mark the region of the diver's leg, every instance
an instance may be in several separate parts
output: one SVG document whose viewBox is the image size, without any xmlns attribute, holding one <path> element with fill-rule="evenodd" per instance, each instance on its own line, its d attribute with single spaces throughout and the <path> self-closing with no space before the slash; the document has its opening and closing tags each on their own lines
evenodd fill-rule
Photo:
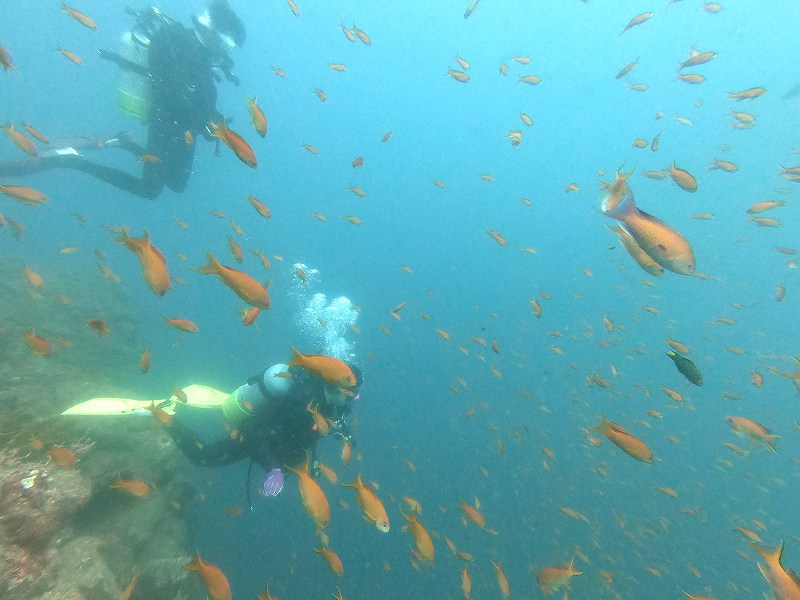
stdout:
<svg viewBox="0 0 800 600">
<path fill-rule="evenodd" d="M 10 177 L 33 174 L 45 171 L 63 166 L 59 164 L 61 157 L 37 157 L 35 158 L 22 159 L 12 161 L 0 162 L 0 177 Z"/>
<path fill-rule="evenodd" d="M 62 157 L 60 167 L 75 169 L 88 174 L 117 188 L 143 198 L 154 199 L 160 194 L 164 186 L 163 181 L 156 177 L 148 176 L 148 169 L 144 168 L 144 176 L 140 178 L 121 170 L 91 162 L 79 157 Z"/>
<path fill-rule="evenodd" d="M 148 132 L 148 141 L 147 152 L 159 158 L 158 162 L 145 164 L 144 171 L 145 177 L 153 177 L 157 178 L 172 191 L 179 193 L 185 189 L 191 174 L 195 148 L 194 144 L 187 144 L 183 131 L 171 125 L 162 123 L 151 126 Z"/>
</svg>

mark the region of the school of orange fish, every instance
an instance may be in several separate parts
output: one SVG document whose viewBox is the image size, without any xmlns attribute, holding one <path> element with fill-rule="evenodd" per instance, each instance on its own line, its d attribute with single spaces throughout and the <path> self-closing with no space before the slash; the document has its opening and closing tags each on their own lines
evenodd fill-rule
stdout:
<svg viewBox="0 0 800 600">
<path fill-rule="evenodd" d="M 689 241 L 677 229 L 637 207 L 634 195 L 633 171 L 617 171 L 613 181 L 601 183 L 600 213 L 615 222 L 608 226 L 633 261 L 624 267 L 628 272 L 636 266 L 651 276 L 660 277 L 667 271 L 700 279 L 713 278 L 696 269 L 704 257 L 696 257 Z M 614 588 L 614 557 L 601 556 L 599 519 L 569 506 L 558 506 L 557 513 L 588 524 L 597 553 L 593 560 L 576 545 L 563 556 L 562 563 L 536 567 L 533 582 L 518 574 L 514 579 L 515 596 L 534 584 L 544 597 L 559 592 L 567 599 L 573 577 L 593 578 L 579 597 L 622 597 Z M 445 534 L 428 531 L 421 521 L 422 509 L 418 501 L 406 495 L 396 503 L 412 539 L 410 563 L 416 570 L 436 561 L 436 546 L 442 541 L 460 564 L 461 594 L 468 600 L 472 594 L 472 574 L 485 570 L 487 559 L 459 549 Z M 762 517 L 738 518 L 731 524 L 763 561 L 757 566 L 775 596 L 781 600 L 800 599 L 800 581 L 781 561 L 786 531 L 771 531 Z M 611 464 L 629 459 L 611 450 L 593 450 L 603 444 L 597 433 L 647 469 L 658 470 L 661 465 L 647 442 L 602 415 L 599 424 L 584 422 L 573 433 L 584 440 L 584 449 L 603 461 L 590 469 L 598 476 L 613 480 Z M 309 473 L 308 462 L 293 468 L 303 503 L 322 543 L 315 550 L 335 575 L 344 576 L 344 565 L 324 533 L 332 516 L 324 490 Z M 273 305 L 267 287 L 250 274 L 223 264 L 208 250 L 206 264 L 194 269 L 197 273 L 215 275 L 247 305 L 242 322 L 247 327 Z M 126 227 L 107 227 L 120 237 L 115 238 L 138 257 L 145 283 L 157 297 L 169 293 L 172 283 L 187 283 L 170 275 L 167 260 L 145 230 L 141 237 L 132 237 Z M 752 417 L 732 415 L 725 418 L 733 433 L 749 444 L 742 447 L 726 439 L 722 445 L 742 460 L 761 449 L 777 454 L 780 436 Z M 753 390 L 792 383 L 800 394 L 800 358 L 759 356 L 750 374 Z M 343 484 L 354 489 L 365 520 L 382 533 L 390 532 L 389 518 L 375 483 L 365 483 L 359 473 L 354 482 Z M 222 570 L 196 555 L 185 570 L 196 572 L 212 600 L 232 599 L 231 588 Z M 667 336 L 664 349 L 686 381 L 700 387 L 705 383 L 688 344 Z M 259 165 L 252 145 L 223 121 L 209 124 L 210 130 L 245 165 L 255 170 Z M 756 127 L 756 115 L 739 110 L 739 102 L 756 100 L 768 91 L 755 85 L 730 93 L 732 128 L 744 130 Z M 10 123 L 3 129 L 12 143 L 29 157 L 38 155 L 34 140 L 46 146 L 48 137 L 25 121 L 19 128 Z M 678 62 L 677 80 L 699 87 L 707 81 L 703 74 L 684 71 L 717 60 L 716 52 L 692 48 L 689 57 Z M 697 177 L 672 161 L 666 169 L 642 172 L 647 179 L 671 179 L 683 192 L 696 193 L 700 188 Z M 37 189 L 13 182 L 1 182 L 0 194 L 31 208 L 43 207 L 50 198 Z M 687 564 L 691 579 L 672 571 L 677 586 L 688 599 L 712 600 L 711 590 L 704 589 L 700 567 Z M 631 394 L 620 391 L 621 369 L 611 363 L 609 379 L 598 372 L 586 376 L 587 386 L 620 397 Z M 781 221 L 760 214 L 786 205 L 785 199 L 756 201 L 747 210 L 751 221 L 762 227 L 781 227 Z M 296 352 L 298 364 L 328 381 L 341 382 L 343 362 L 316 364 Z M 479 499 L 472 504 L 461 501 L 462 525 L 472 524 L 492 535 L 503 535 L 489 528 Z M 500 340 L 472 335 L 470 344 L 458 346 L 461 354 L 488 361 L 480 352 L 484 347 L 501 356 Z M 625 328 L 606 314 L 596 319 L 610 337 L 596 342 L 605 349 L 620 344 Z M 54 352 L 54 343 L 31 328 L 23 337 L 35 355 L 49 358 Z M 145 499 L 154 491 L 146 482 L 117 478 L 109 487 Z M 631 540 L 668 534 L 642 525 L 637 532 L 628 526 L 625 516 L 613 514 L 620 533 Z M 268 122 L 256 99 L 246 98 L 253 128 L 262 139 L 268 135 Z M 68 447 L 54 446 L 47 452 L 56 465 L 75 469 L 79 460 Z M 447 66 L 447 75 L 460 84 L 470 83 L 470 62 L 456 55 L 457 69 Z M 644 418 L 629 420 L 639 429 L 658 431 L 662 411 L 649 407 Z M 512 586 L 501 561 L 492 561 L 499 595 L 510 598 Z M 669 409 L 684 408 L 690 404 L 685 392 L 661 385 Z M 529 311 L 536 320 L 547 320 L 546 302 L 553 296 L 544 292 L 530 299 Z M 0 64 L 11 76 L 16 68 L 11 52 L 14 40 L 0 40 Z M 347 42 L 373 44 L 364 30 L 339 24 Z M 165 317 L 165 324 L 191 334 L 199 331 L 198 326 L 186 317 Z M 661 578 L 670 561 L 665 556 L 641 566 L 650 577 Z M 543 444 L 542 477 L 557 468 L 556 451 Z M 98 25 L 83 12 L 63 4 L 63 12 L 93 31 Z M 658 16 L 653 11 L 637 15 L 623 26 L 620 36 Z M 271 219 L 270 208 L 251 193 L 247 200 L 261 218 Z M 26 230 L 20 221 L 0 215 L 0 226 L 9 225 L 20 242 Z M 658 152 L 661 133 L 650 140 L 638 137 L 632 147 Z M 41 289 L 45 280 L 26 265 L 23 275 L 31 289 Z M 691 491 L 656 484 L 654 491 L 677 500 Z M 113 334 L 103 318 L 93 318 L 86 325 L 100 336 Z M 707 168 L 735 174 L 739 168 L 731 161 L 715 159 Z M 800 182 L 800 166 L 780 167 L 780 175 L 788 182 Z M 685 518 L 707 519 L 702 507 L 686 505 L 680 511 Z M 242 264 L 245 255 L 235 237 L 227 237 L 233 259 Z M 779 246 L 774 250 L 789 257 L 786 269 L 795 269 L 795 248 Z M 534 86 L 546 83 L 537 74 L 520 75 L 519 83 Z M 152 404 L 148 410 L 167 427 L 172 417 Z M 701 11 L 711 16 L 725 10 L 721 3 L 703 3 Z M 507 452 L 497 424 L 491 423 L 499 455 Z M 144 374 L 151 368 L 150 350 L 143 350 L 138 366 Z M 58 46 L 58 51 L 77 66 L 84 63 L 77 53 Z M 509 130 L 507 137 L 515 147 L 523 144 L 523 130 Z M 334 485 L 339 479 L 331 467 L 320 463 L 320 472 Z M 624 79 L 637 68 L 639 58 L 623 67 L 615 78 Z M 503 234 L 492 228 L 487 235 L 503 248 L 509 244 Z M 467 390 L 468 382 L 460 376 L 450 390 L 455 396 Z M 723 472 L 738 467 L 733 461 L 723 457 L 714 465 Z M 328 432 L 328 422 L 310 407 L 320 433 Z M 472 419 L 489 405 L 482 402 L 467 410 L 464 418 Z M 772 301 L 782 303 L 788 290 L 778 282 Z M 344 466 L 350 462 L 352 449 L 346 441 L 340 451 Z M 480 0 L 470 0 L 463 17 L 468 19 L 478 9 Z M 252 250 L 267 270 L 272 262 L 262 250 Z M 106 264 L 98 264 L 105 279 L 119 280 Z M 135 598 L 135 576 L 120 598 Z M 548 333 L 551 338 L 577 337 L 576 333 L 554 330 Z M 394 319 L 400 320 L 405 300 L 388 311 Z M 436 326 L 434 330 L 446 344 L 455 336 Z M 728 316 L 716 319 L 712 325 L 736 325 L 736 320 Z M 627 87 L 636 92 L 647 92 L 647 83 L 632 83 Z M 519 118 L 528 129 L 535 123 L 529 115 L 521 111 Z M 651 390 L 639 383 L 639 394 L 652 403 Z M 527 66 L 532 58 L 514 54 L 512 61 Z M 732 345 L 725 350 L 742 357 L 749 351 Z M 349 191 L 363 199 L 367 194 L 364 189 L 351 185 Z M 293 0 L 287 2 L 294 16 L 301 17 L 301 10 Z M 329 69 L 346 73 L 347 65 L 330 62 Z M 497 366 L 490 366 L 491 375 L 500 380 L 505 375 Z M 664 431 L 666 439 L 679 447 L 683 440 Z M 364 158 L 358 155 L 352 162 L 352 169 L 363 168 Z M 564 192 L 580 194 L 580 186 L 571 182 Z M 643 311 L 658 316 L 660 308 L 645 304 Z M 363 221 L 350 214 L 344 219 L 359 227 Z M 695 213 L 693 219 L 712 220 L 711 213 Z M 328 95 L 317 87 L 313 91 L 324 104 Z M 58 249 L 63 255 L 80 251 L 77 246 Z M 552 344 L 550 351 L 564 357 L 564 348 Z M 320 151 L 305 142 L 302 147 L 315 156 Z M 32 447 L 43 451 L 46 446 L 38 437 Z M 507 77 L 509 65 L 499 65 L 500 76 Z M 159 161 L 159 157 L 145 154 L 140 161 Z M 186 131 L 186 144 L 194 143 L 193 131 Z M 595 337 L 591 325 L 586 325 L 584 336 Z M 258 600 L 274 599 L 267 588 Z M 304 282 L 307 275 L 298 267 L 295 275 Z M 434 178 L 433 185 L 444 190 L 447 184 Z M 323 222 L 327 216 L 312 211 L 311 216 Z M 231 222 L 235 235 L 242 236 L 242 228 Z M 739 394 L 726 393 L 727 400 L 739 401 Z M 493 175 L 482 173 L 479 179 L 490 183 Z M 797 336 L 796 315 L 788 319 Z M 282 69 L 272 67 L 278 78 L 287 75 Z M 785 197 L 791 190 L 783 187 L 775 193 Z M 677 117 L 679 123 L 691 125 L 690 118 Z M 521 443 L 524 434 L 514 430 L 514 438 Z M 657 285 L 650 279 L 641 282 L 646 288 Z M 381 323 L 383 334 L 391 337 L 392 331 Z M 774 543 L 767 545 L 762 538 L 767 532 Z M 406 458 L 408 469 L 416 471 L 415 463 Z M 345 599 L 338 587 L 332 598 Z M 523 389 L 522 396 L 532 401 L 532 393 Z M 69 346 L 69 340 L 54 340 L 60 346 Z M 598 493 L 612 496 L 613 486 Z M 597 170 L 602 181 L 609 178 L 604 171 Z M 537 249 L 526 247 L 521 250 L 534 255 Z M 400 270 L 412 274 L 412 267 L 403 265 Z M 431 321 L 429 313 L 421 313 L 422 320 Z M 744 546 L 738 553 L 750 560 Z M 390 142 L 391 130 L 380 141 Z M 579 571 L 575 564 L 576 556 L 583 564 Z M 176 219 L 177 227 L 189 227 Z M 583 275 L 594 277 L 587 267 Z"/>
</svg>

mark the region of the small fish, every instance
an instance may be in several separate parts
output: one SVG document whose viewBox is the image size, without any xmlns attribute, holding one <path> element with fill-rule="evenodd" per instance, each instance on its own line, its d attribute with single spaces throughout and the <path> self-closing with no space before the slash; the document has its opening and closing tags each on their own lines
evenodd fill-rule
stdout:
<svg viewBox="0 0 800 600">
<path fill-rule="evenodd" d="M 575 570 L 573 565 L 575 559 L 572 559 L 567 567 L 547 566 L 535 574 L 540 591 L 544 596 L 548 596 L 552 593 L 557 591 L 564 586 L 569 586 L 569 582 L 572 577 L 582 575 L 583 573 Z"/>
<path fill-rule="evenodd" d="M 767 93 L 767 89 L 760 87 L 753 87 L 737 92 L 729 93 L 728 98 L 738 101 L 747 100 L 752 100 Z"/>
<path fill-rule="evenodd" d="M 357 500 L 363 511 L 365 520 L 373 525 L 380 531 L 385 533 L 389 531 L 390 526 L 388 517 L 385 508 L 372 487 L 363 483 L 359 473 L 356 479 L 353 483 L 341 484 L 347 487 L 351 487 L 355 489 L 357 493 Z"/>
<path fill-rule="evenodd" d="M 69 60 L 75 64 L 82 65 L 83 61 L 77 54 L 66 49 L 61 47 L 57 47 L 58 52 L 59 52 Z"/>
<path fill-rule="evenodd" d="M 619 79 L 630 73 L 632 69 L 638 65 L 639 59 L 638 57 L 636 60 L 628 64 L 619 71 L 615 77 L 617 79 Z"/>
<path fill-rule="evenodd" d="M 469 18 L 477 8 L 479 4 L 480 0 L 469 0 L 466 10 L 464 14 L 464 19 Z"/>
<path fill-rule="evenodd" d="M 62 3 L 61 9 L 78 22 L 90 29 L 95 30 L 97 29 L 97 26 L 93 20 L 89 17 L 83 13 Z"/>
<path fill-rule="evenodd" d="M 768 428 L 761 424 L 749 418 L 738 416 L 728 416 L 724 418 L 736 435 L 745 439 L 749 439 L 753 444 L 760 445 L 776 453 L 775 444 L 780 437 L 772 434 Z"/>
<path fill-rule="evenodd" d="M 627 25 L 625 25 L 622 31 L 619 35 L 621 36 L 623 34 L 629 29 L 636 26 L 641 24 L 648 20 L 653 16 L 653 12 L 645 12 L 631 19 Z"/>
<path fill-rule="evenodd" d="M 2 128 L 14 144 L 21 150 L 30 156 L 37 156 L 37 151 L 32 141 L 13 127 L 12 123 L 9 122 L 6 126 Z M 10 186 L 12 188 L 19 186 Z"/>
<path fill-rule="evenodd" d="M 319 485 L 311 476 L 308 471 L 309 458 L 306 456 L 304 463 L 297 467 L 293 467 L 286 465 L 297 477 L 303 503 L 308 513 L 319 529 L 324 529 L 328 527 L 330 520 L 330 508 L 326 497 Z"/>
<path fill-rule="evenodd" d="M 462 71 L 456 70 L 448 67 L 448 72 L 446 75 L 450 76 L 453 79 L 459 82 L 463 83 L 467 83 L 470 79 L 468 74 Z"/>
<path fill-rule="evenodd" d="M 628 433 L 619 426 L 609 421 L 605 417 L 601 417 L 601 421 L 599 425 L 594 428 L 595 432 L 605 435 L 611 442 L 630 456 L 642 462 L 651 463 L 656 460 L 651 450 L 643 441 Z"/>
<path fill-rule="evenodd" d="M 257 97 L 255 97 L 251 100 L 250 98 L 246 98 L 248 105 L 248 109 L 252 123 L 257 132 L 262 138 L 266 137 L 268 129 L 268 124 L 261 107 L 258 106 Z"/>
<path fill-rule="evenodd" d="M 76 455 L 68 448 L 60 447 L 52 447 L 48 452 L 49 455 L 59 467 L 70 469 L 74 467 L 77 461 Z"/>
<path fill-rule="evenodd" d="M 401 513 L 407 522 L 415 545 L 412 555 L 420 562 L 434 562 L 435 558 L 435 549 L 431 537 L 423 525 L 418 520 L 416 512 L 412 512 L 410 516 L 401 509 Z"/>
<path fill-rule="evenodd" d="M 314 549 L 315 552 L 321 555 L 332 572 L 341 578 L 343 575 L 343 565 L 340 558 L 335 552 L 324 546 L 319 547 Z"/>
<path fill-rule="evenodd" d="M 116 489 L 133 496 L 143 498 L 149 496 L 151 489 L 150 485 L 144 482 L 136 480 L 123 480 L 118 476 L 117 480 L 108 487 L 111 489 Z"/>
<path fill-rule="evenodd" d="M 696 192 L 698 187 L 697 181 L 693 175 L 686 170 L 676 167 L 674 160 L 668 168 L 664 169 L 678 186 L 685 191 L 692 193 Z"/>
<path fill-rule="evenodd" d="M 213 122 L 210 122 L 211 136 L 219 139 L 225 143 L 234 153 L 241 162 L 252 168 L 257 168 L 257 159 L 250 145 L 238 134 L 228 128 L 223 117 L 219 125 Z"/>
<path fill-rule="evenodd" d="M 671 350 L 666 352 L 667 356 L 671 358 L 679 371 L 688 381 L 697 386 L 702 386 L 704 382 L 702 375 L 694 363 L 690 360 Z"/>
<path fill-rule="evenodd" d="M 103 319 L 97 318 L 93 318 L 88 321 L 87 324 L 89 328 L 95 331 L 102 337 L 106 335 L 111 331 L 107 324 Z"/>
<path fill-rule="evenodd" d="M 165 323 L 173 327 L 182 331 L 190 333 L 194 333 L 199 332 L 199 327 L 195 323 L 188 319 L 181 318 L 177 318 L 165 317 Z"/>
<path fill-rule="evenodd" d="M 195 553 L 193 560 L 185 566 L 185 571 L 195 571 L 207 590 L 209 600 L 232 600 L 232 595 L 229 583 L 225 575 L 217 566 L 203 561 L 198 553 Z"/>
<path fill-rule="evenodd" d="M 193 270 L 200 273 L 215 275 L 242 300 L 252 306 L 267 310 L 271 309 L 271 301 L 267 288 L 246 273 L 221 264 L 210 251 L 206 251 L 207 257 L 206 263 L 201 267 Z"/>
<path fill-rule="evenodd" d="M 6 72 L 12 70 L 16 70 L 11 57 L 7 50 L 0 44 L 0 66 L 2 66 Z"/>
</svg>

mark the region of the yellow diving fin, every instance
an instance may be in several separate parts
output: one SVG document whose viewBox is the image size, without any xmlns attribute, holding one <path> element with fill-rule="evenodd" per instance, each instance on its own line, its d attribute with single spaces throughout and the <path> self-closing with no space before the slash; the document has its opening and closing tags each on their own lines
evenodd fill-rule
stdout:
<svg viewBox="0 0 800 600">
<path fill-rule="evenodd" d="M 90 399 L 75 405 L 64 411 L 61 415 L 73 415 L 92 416 L 115 415 L 148 414 L 146 408 L 152 402 L 170 414 L 174 414 L 176 406 L 179 402 L 174 394 L 167 399 L 145 400 L 106 397 Z M 181 389 L 188 399 L 185 405 L 198 408 L 222 409 L 223 402 L 230 394 L 204 385 L 193 384 Z"/>
</svg>

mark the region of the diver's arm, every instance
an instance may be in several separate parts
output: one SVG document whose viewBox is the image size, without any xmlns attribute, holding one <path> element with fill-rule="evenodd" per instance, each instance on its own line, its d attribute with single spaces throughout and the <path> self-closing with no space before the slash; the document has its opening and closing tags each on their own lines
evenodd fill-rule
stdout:
<svg viewBox="0 0 800 600">
<path fill-rule="evenodd" d="M 149 76 L 150 72 L 147 67 L 131 61 L 123 57 L 114 51 L 106 50 L 98 50 L 99 56 L 104 60 L 116 63 L 118 66 L 124 70 L 131 71 L 144 76 Z"/>
<path fill-rule="evenodd" d="M 237 438 L 227 438 L 206 446 L 201 441 L 195 432 L 177 421 L 173 421 L 172 425 L 167 428 L 172 438 L 185 455 L 192 463 L 203 466 L 222 466 L 234 463 L 246 457 L 247 453 L 244 444 Z"/>
</svg>

